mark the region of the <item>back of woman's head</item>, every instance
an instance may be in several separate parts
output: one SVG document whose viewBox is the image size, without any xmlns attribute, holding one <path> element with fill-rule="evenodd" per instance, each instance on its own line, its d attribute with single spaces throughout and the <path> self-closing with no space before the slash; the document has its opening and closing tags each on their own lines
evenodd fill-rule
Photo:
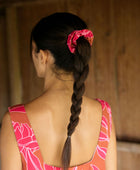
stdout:
<svg viewBox="0 0 140 170">
<path fill-rule="evenodd" d="M 33 28 L 31 35 L 31 41 L 33 40 L 35 43 L 37 47 L 37 52 L 39 52 L 39 50 L 48 50 L 52 53 L 55 60 L 54 64 L 57 69 L 61 69 L 67 72 L 72 72 L 73 74 L 74 81 L 72 98 L 71 115 L 69 124 L 67 128 L 67 138 L 65 143 L 64 146 L 62 154 L 62 165 L 64 169 L 68 168 L 70 164 L 71 154 L 71 136 L 79 122 L 79 115 L 81 111 L 82 97 L 84 93 L 85 89 L 85 87 L 84 82 L 87 77 L 89 70 L 88 62 L 90 57 L 91 50 L 91 46 L 88 40 L 83 36 L 81 36 L 77 39 L 74 53 L 71 52 L 67 44 L 67 42 L 69 34 L 76 30 L 82 30 L 87 29 L 87 26 L 84 21 L 79 18 L 78 16 L 68 13 L 56 13 L 51 15 L 40 20 L 37 25 Z"/>
</svg>

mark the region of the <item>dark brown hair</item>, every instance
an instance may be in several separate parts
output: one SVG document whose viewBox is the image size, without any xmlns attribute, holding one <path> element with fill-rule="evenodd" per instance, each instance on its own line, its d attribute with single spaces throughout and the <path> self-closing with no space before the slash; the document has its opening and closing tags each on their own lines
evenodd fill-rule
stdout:
<svg viewBox="0 0 140 170">
<path fill-rule="evenodd" d="M 66 139 L 62 153 L 62 167 L 66 170 L 67 170 L 70 164 L 71 156 L 71 136 L 75 130 L 75 129 L 78 124 L 79 120 L 79 115 L 81 111 L 82 97 L 84 93 L 85 89 L 85 85 L 84 82 L 88 75 L 89 69 L 89 64 L 88 66 L 89 59 L 91 55 L 91 48 L 89 42 L 82 36 L 77 40 L 77 44 L 76 49 L 74 54 L 69 51 L 67 44 L 67 38 L 70 33 L 75 30 L 87 29 L 87 26 L 84 21 L 79 18 L 78 16 L 68 13 L 56 13 L 51 15 L 40 20 L 37 24 L 33 29 L 31 35 L 31 42 L 33 39 L 37 47 L 37 51 L 41 50 L 39 49 L 46 50 L 50 50 L 54 57 L 56 67 L 62 69 L 67 72 L 73 72 L 74 81 L 72 98 L 71 99 L 72 101 L 70 121 L 67 128 L 67 139 Z"/>
</svg>

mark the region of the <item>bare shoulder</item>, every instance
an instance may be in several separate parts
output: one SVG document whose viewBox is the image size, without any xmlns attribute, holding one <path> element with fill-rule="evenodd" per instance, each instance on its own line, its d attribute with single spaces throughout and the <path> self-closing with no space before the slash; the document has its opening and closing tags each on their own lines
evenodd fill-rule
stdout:
<svg viewBox="0 0 140 170">
<path fill-rule="evenodd" d="M 86 96 L 83 96 L 83 99 L 89 103 L 89 104 L 94 105 L 98 105 L 99 103 L 96 99 L 95 97 L 94 99 Z"/>
<path fill-rule="evenodd" d="M 7 122 L 8 118 L 10 121 L 10 116 L 8 110 L 4 115 L 2 119 L 2 123 Z"/>
<path fill-rule="evenodd" d="M 1 136 L 3 133 L 2 132 L 7 132 L 7 130 L 11 130 L 12 129 L 11 126 L 12 128 L 11 123 L 9 112 L 6 112 L 3 117 L 2 122 L 1 132 Z"/>
<path fill-rule="evenodd" d="M 79 115 L 81 116 L 82 119 L 83 117 L 84 123 L 87 121 L 87 125 L 88 124 L 93 127 L 94 124 L 95 127 L 94 128 L 98 127 L 96 128 L 99 129 L 100 127 L 101 120 L 102 116 L 102 106 L 100 102 L 95 99 L 90 98 L 86 96 L 83 96 L 83 107 L 82 105 L 83 114 Z"/>
<path fill-rule="evenodd" d="M 102 107 L 100 102 L 95 99 L 90 98 L 86 96 L 83 96 L 83 100 L 85 105 L 87 106 L 90 111 L 95 111 L 99 113 L 99 112 L 102 113 Z"/>
<path fill-rule="evenodd" d="M 16 141 L 12 125 L 9 112 L 6 112 L 3 117 L 2 121 L 2 125 L 0 135 L 0 150 L 1 164 L 1 168 L 5 170 L 10 170 L 14 168 L 15 170 L 19 170 L 21 166 L 20 156 Z"/>
<path fill-rule="evenodd" d="M 0 152 L 2 155 L 2 152 L 6 145 L 6 143 L 12 133 L 12 127 L 10 117 L 9 112 L 6 112 L 3 117 L 2 121 L 2 125 L 0 133 Z"/>
</svg>

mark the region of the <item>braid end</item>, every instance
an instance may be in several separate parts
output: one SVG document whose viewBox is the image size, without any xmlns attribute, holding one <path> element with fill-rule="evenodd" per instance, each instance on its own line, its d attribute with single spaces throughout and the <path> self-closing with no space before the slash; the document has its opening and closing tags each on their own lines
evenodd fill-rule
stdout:
<svg viewBox="0 0 140 170">
<path fill-rule="evenodd" d="M 67 170 L 70 164 L 71 156 L 71 137 L 68 136 L 64 145 L 64 147 L 62 153 L 62 161 L 63 169 L 66 170 Z"/>
</svg>

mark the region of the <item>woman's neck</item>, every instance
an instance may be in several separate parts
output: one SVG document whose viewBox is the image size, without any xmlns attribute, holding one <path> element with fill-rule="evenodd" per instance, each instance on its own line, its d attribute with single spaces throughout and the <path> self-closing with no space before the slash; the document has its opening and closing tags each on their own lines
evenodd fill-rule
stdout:
<svg viewBox="0 0 140 170">
<path fill-rule="evenodd" d="M 46 79 L 45 78 L 44 85 L 44 93 L 53 92 L 51 93 L 58 92 L 62 92 L 60 93 L 64 92 L 72 94 L 73 92 L 73 85 L 74 81 L 72 75 L 64 75 L 60 77 L 53 77 L 53 76 L 48 79 L 50 80 Z"/>
</svg>

